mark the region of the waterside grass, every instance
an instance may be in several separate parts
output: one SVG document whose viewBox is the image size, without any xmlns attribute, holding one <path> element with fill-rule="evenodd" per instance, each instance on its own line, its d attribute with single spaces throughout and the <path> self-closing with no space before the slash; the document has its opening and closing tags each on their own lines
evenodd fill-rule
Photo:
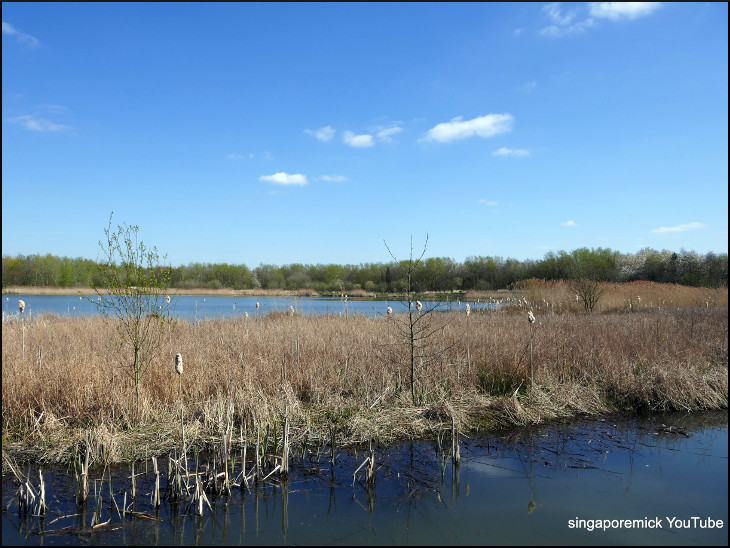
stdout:
<svg viewBox="0 0 730 548">
<path fill-rule="evenodd" d="M 377 443 L 435 435 L 455 422 L 465 430 L 534 423 L 579 414 L 728 408 L 728 329 L 727 290 L 716 299 L 666 305 L 672 294 L 643 296 L 639 306 L 633 287 L 620 294 L 634 297 L 632 305 L 601 313 L 584 313 L 577 307 L 544 305 L 533 295 L 535 322 L 532 326 L 534 385 L 530 387 L 530 331 L 526 308 L 514 306 L 497 311 L 472 310 L 470 316 L 452 309 L 438 316 L 444 325 L 417 349 L 416 391 L 420 405 L 412 405 L 410 386 L 402 386 L 410 360 L 408 344 L 398 338 L 388 322 L 404 321 L 396 315 L 375 319 L 357 315 L 311 315 L 275 313 L 249 318 L 218 319 L 195 324 L 182 321 L 151 364 L 142 384 L 141 411 L 137 417 L 133 382 L 111 357 L 117 351 L 113 325 L 100 318 L 34 317 L 32 322 L 3 322 L 2 353 L 3 450 L 18 460 L 72 462 L 83 448 L 90 447 L 93 462 L 128 462 L 136 458 L 169 453 L 181 446 L 181 403 L 183 408 L 186 446 L 220 443 L 234 409 L 235 430 L 248 432 L 248 444 L 255 443 L 257 433 L 276 428 L 286 414 L 291 445 L 324 446 L 336 431 L 337 445 Z M 179 381 L 172 362 L 177 352 L 185 356 L 185 370 Z"/>
</svg>

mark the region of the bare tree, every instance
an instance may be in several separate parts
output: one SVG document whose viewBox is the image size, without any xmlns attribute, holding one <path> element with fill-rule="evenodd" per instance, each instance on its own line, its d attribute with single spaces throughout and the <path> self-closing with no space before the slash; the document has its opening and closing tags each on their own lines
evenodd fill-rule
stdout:
<svg viewBox="0 0 730 548">
<path fill-rule="evenodd" d="M 445 349 L 429 351 L 426 349 L 429 338 L 441 329 L 444 325 L 435 325 L 432 314 L 441 304 L 440 302 L 424 307 L 420 301 L 414 300 L 416 295 L 413 286 L 413 274 L 422 261 L 427 249 L 428 239 L 427 233 L 423 249 L 420 255 L 414 261 L 413 252 L 413 239 L 411 235 L 409 258 L 405 265 L 406 285 L 407 318 L 400 319 L 399 315 L 394 315 L 395 324 L 397 329 L 404 338 L 408 347 L 409 352 L 410 386 L 413 405 L 417 404 L 416 381 L 416 358 L 417 354 L 422 363 L 427 365 L 443 353 Z M 385 247 L 395 262 L 400 264 L 397 259 L 384 240 Z"/>
<path fill-rule="evenodd" d="M 583 302 L 585 310 L 592 311 L 602 296 L 605 291 L 605 287 L 603 283 L 595 280 L 589 277 L 580 277 L 568 281 L 568 286 L 578 297 Z"/>
</svg>

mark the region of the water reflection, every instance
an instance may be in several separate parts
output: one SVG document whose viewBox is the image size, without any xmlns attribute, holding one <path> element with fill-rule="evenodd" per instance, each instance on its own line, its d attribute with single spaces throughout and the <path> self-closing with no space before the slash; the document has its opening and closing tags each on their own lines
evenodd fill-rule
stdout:
<svg viewBox="0 0 730 548">
<path fill-rule="evenodd" d="M 78 507 L 73 503 L 74 481 L 63 469 L 45 473 L 49 499 L 49 514 L 43 518 L 19 513 L 14 502 L 3 516 L 3 544 L 65 544 L 82 542 L 92 544 L 476 544 L 727 544 L 727 412 L 628 420 L 588 419 L 516 430 L 461 440 L 461 464 L 455 466 L 439 441 L 410 443 L 378 450 L 374 485 L 352 475 L 368 451 L 338 453 L 335 465 L 325 452 L 300 453 L 287 481 L 276 479 L 233 490 L 230 496 L 211 497 L 212 513 L 206 508 L 202 517 L 186 513 L 184 504 L 164 503 L 156 514 L 148 504 L 153 475 L 151 470 L 140 478 L 140 493 L 133 509 L 161 518 L 157 520 L 134 518 L 118 519 L 106 490 L 102 521 L 112 517 L 110 525 L 93 531 L 89 528 L 94 508 L 92 500 Z M 568 519 L 639 519 L 649 516 L 689 518 L 696 515 L 725 521 L 723 529 L 674 529 L 652 530 L 647 529 L 595 531 L 569 529 Z M 121 469 L 115 471 L 114 495 L 121 500 L 130 476 Z M 3 508 L 14 495 L 16 487 L 13 477 L 3 476 Z"/>
</svg>

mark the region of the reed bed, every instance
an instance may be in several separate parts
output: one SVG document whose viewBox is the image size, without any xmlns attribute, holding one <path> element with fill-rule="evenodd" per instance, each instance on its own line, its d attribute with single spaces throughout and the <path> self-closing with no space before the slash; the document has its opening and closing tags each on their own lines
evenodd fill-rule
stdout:
<svg viewBox="0 0 730 548">
<path fill-rule="evenodd" d="M 163 454 L 181 446 L 181 404 L 187 444 L 218 443 L 231 429 L 230 414 L 233 409 L 234 432 L 245 429 L 249 445 L 287 417 L 292 445 L 325 444 L 336 434 L 338 444 L 380 442 L 428 436 L 458 423 L 466 429 L 536 423 L 558 417 L 622 410 L 631 412 L 728 408 L 728 313 L 726 299 L 681 306 L 650 306 L 597 314 L 534 307 L 535 324 L 529 325 L 524 307 L 520 313 L 472 309 L 470 316 L 456 311 L 431 313 L 432 330 L 416 349 L 416 406 L 411 399 L 410 386 L 404 386 L 411 352 L 396 326 L 404 315 L 395 314 L 375 319 L 357 315 L 307 315 L 283 313 L 191 323 L 182 321 L 155 357 L 142 382 L 141 409 L 137 417 L 133 381 L 113 357 L 118 351 L 113 325 L 101 318 L 34 317 L 32 322 L 3 322 L 2 359 L 3 449 L 22 459 L 24 451 L 43 461 L 72 461 L 82 447 L 91 447 L 93 461 L 119 462 L 153 454 Z M 176 375 L 173 358 L 179 353 L 186 359 L 184 373 Z M 535 384 L 530 388 L 530 328 Z M 20 342 L 25 328 L 25 354 Z"/>
</svg>

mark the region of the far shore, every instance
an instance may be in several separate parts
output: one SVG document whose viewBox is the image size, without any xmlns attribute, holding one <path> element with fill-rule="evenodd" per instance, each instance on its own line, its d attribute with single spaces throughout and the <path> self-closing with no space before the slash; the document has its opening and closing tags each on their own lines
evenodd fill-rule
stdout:
<svg viewBox="0 0 730 548">
<path fill-rule="evenodd" d="M 201 288 L 183 289 L 172 288 L 168 290 L 171 295 L 192 296 L 319 296 L 318 292 L 311 290 L 268 290 L 264 289 L 252 290 L 237 290 L 228 288 L 216 289 Z M 87 287 L 64 287 L 42 286 L 9 286 L 3 289 L 3 294 L 18 295 L 16 294 L 31 295 L 96 295 L 97 293 L 93 288 Z"/>
<path fill-rule="evenodd" d="M 339 294 L 321 293 L 313 289 L 286 290 L 282 289 L 250 289 L 238 290 L 230 288 L 213 289 L 209 288 L 192 288 L 186 289 L 172 288 L 168 290 L 170 295 L 187 296 L 208 296 L 231 297 L 235 296 L 254 297 L 302 297 L 339 296 Z M 30 295 L 51 296 L 80 295 L 84 296 L 97 295 L 96 291 L 90 287 L 23 286 L 9 286 L 3 289 L 2 293 L 8 295 Z M 466 300 L 472 300 L 494 298 L 502 298 L 512 293 L 508 290 L 498 290 L 496 291 L 469 291 L 463 292 L 457 291 L 440 293 L 441 295 L 451 293 L 456 298 L 460 297 Z M 383 294 L 370 292 L 360 289 L 354 289 L 345 292 L 349 298 L 378 298 L 392 300 L 404 300 L 404 295 L 395 293 Z M 425 298 L 435 298 L 435 292 L 425 292 L 418 295 L 425 295 Z"/>
</svg>

